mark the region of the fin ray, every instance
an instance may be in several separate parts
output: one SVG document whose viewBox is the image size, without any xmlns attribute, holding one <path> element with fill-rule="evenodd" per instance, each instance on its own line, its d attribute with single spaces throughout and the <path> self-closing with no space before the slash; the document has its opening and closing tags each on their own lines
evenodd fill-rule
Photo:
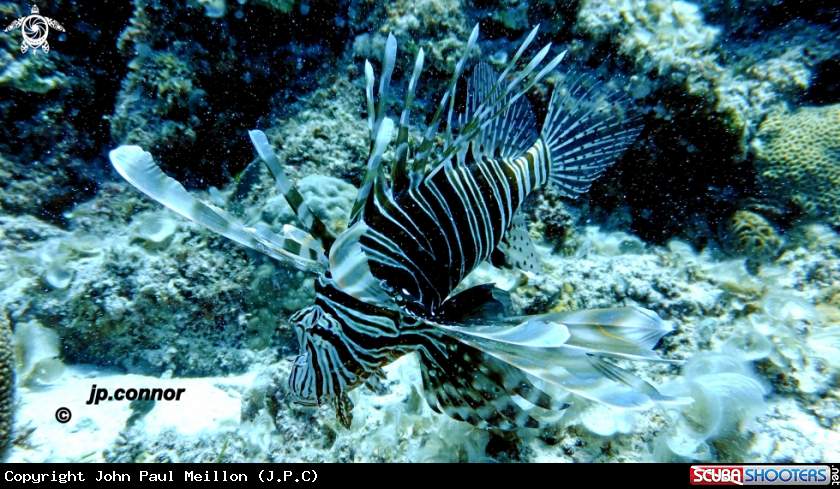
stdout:
<svg viewBox="0 0 840 489">
<path fill-rule="evenodd" d="M 548 149 L 551 168 L 550 180 L 566 197 L 573 197 L 587 191 L 594 180 L 618 159 L 637 138 L 642 128 L 639 115 L 624 115 L 626 98 L 619 92 L 612 93 L 585 77 L 580 77 L 568 87 L 556 87 L 551 99 L 541 134 Z"/>
<path fill-rule="evenodd" d="M 533 242 L 528 231 L 521 210 L 514 214 L 511 225 L 508 230 L 503 239 L 497 247 L 497 251 L 501 252 L 505 258 L 505 264 L 519 269 L 525 271 L 538 273 L 542 273 L 542 264 Z"/>
<path fill-rule="evenodd" d="M 629 357 L 621 355 L 626 352 L 640 352 L 654 345 L 659 338 L 671 330 L 651 311 L 620 307 L 618 310 L 599 310 L 587 316 L 590 311 L 509 318 L 499 321 L 497 326 L 451 326 L 432 323 L 448 335 L 522 371 L 583 397 L 626 409 L 647 409 L 657 402 L 681 402 L 661 394 L 651 384 L 603 360 L 605 356 Z M 612 340 L 598 350 L 589 347 L 591 339 L 595 337 Z M 649 355 L 639 355 L 639 360 L 658 361 L 658 357 L 651 351 Z M 603 328 L 611 328 L 612 334 Z M 611 355 L 614 349 L 618 355 Z M 602 319 L 605 324 L 597 324 Z"/>
<path fill-rule="evenodd" d="M 285 263 L 289 263 L 303 270 L 316 273 L 324 273 L 327 262 L 322 250 L 313 259 L 312 248 L 308 246 L 302 247 L 291 234 L 289 238 L 267 235 L 267 228 L 260 231 L 247 228 L 230 215 L 220 209 L 202 202 L 190 194 L 179 182 L 164 174 L 155 163 L 150 153 L 137 146 L 121 146 L 110 152 L 109 157 L 114 167 L 127 181 L 150 197 L 184 217 L 230 239 Z M 308 256 L 301 256 L 297 253 L 301 250 Z"/>
<path fill-rule="evenodd" d="M 287 176 L 279 160 L 271 147 L 265 134 L 259 130 L 250 130 L 249 136 L 255 148 L 274 179 L 277 186 L 307 232 L 319 240 L 325 249 L 329 250 L 336 238 L 332 232 L 310 208 L 294 185 Z"/>
</svg>

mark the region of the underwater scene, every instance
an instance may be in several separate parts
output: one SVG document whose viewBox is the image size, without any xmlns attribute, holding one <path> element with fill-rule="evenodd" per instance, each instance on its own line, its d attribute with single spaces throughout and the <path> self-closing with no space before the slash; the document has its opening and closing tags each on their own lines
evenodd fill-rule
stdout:
<svg viewBox="0 0 840 489">
<path fill-rule="evenodd" d="M 840 461 L 840 10 L 835 2 L 780 0 L 129 0 L 93 2 L 0 2 L 0 265 L 0 461 L 15 462 L 817 462 Z"/>
</svg>

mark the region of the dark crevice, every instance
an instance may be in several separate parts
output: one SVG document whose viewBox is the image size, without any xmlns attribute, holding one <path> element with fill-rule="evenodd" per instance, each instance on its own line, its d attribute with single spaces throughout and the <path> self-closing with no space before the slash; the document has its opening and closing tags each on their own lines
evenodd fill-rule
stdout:
<svg viewBox="0 0 840 489">
<path fill-rule="evenodd" d="M 738 154 L 739 134 L 729 130 L 719 114 L 711 112 L 700 99 L 686 95 L 676 90 L 656 94 L 658 99 L 667 100 L 673 109 L 669 119 L 654 118 L 653 112 L 646 117 L 644 130 L 634 146 L 630 148 L 620 161 L 608 170 L 594 184 L 589 194 L 592 203 L 611 213 L 630 205 L 631 230 L 647 242 L 661 245 L 673 237 L 679 237 L 701 247 L 711 240 L 717 239 L 717 229 L 721 221 L 734 212 L 737 200 L 755 192 L 755 175 L 749 164 L 736 161 L 732 156 Z"/>
<path fill-rule="evenodd" d="M 840 57 L 835 57 L 817 64 L 813 72 L 813 76 L 809 87 L 804 97 L 804 103 L 811 105 L 828 105 L 840 102 Z"/>
<path fill-rule="evenodd" d="M 14 52 L 10 54 L 36 73 L 33 79 L 56 77 L 57 86 L 43 94 L 32 92 L 24 85 L 34 81 L 22 80 L 22 86 L 0 88 L 0 117 L 5 122 L 0 129 L 0 150 L 7 162 L 4 168 L 12 174 L 12 180 L 3 184 L 17 187 L 8 187 L 2 203 L 4 212 L 31 214 L 60 226 L 66 225 L 63 214 L 68 208 L 94 194 L 103 178 L 106 166 L 100 149 L 110 143 L 108 116 L 112 113 L 119 85 L 127 69 L 119 61 L 115 41 L 132 11 L 130 3 L 98 5 L 59 1 L 47 6 L 41 5 L 41 14 L 59 22 L 66 32 L 50 29 L 48 40 L 50 51 Z M 21 40 L 21 33 L 8 33 L 10 44 L 17 45 Z M 29 5 L 19 7 L 21 15 L 29 15 Z"/>
<path fill-rule="evenodd" d="M 169 143 L 150 148 L 156 159 L 171 175 L 189 187 L 222 186 L 243 169 L 255 157 L 246 132 L 258 127 L 260 119 L 269 115 L 275 98 L 296 100 L 303 97 L 314 87 L 313 78 L 318 72 L 333 69 L 333 61 L 345 48 L 346 30 L 335 25 L 343 5 L 335 2 L 314 2 L 306 9 L 297 8 L 288 13 L 259 6 L 231 4 L 227 15 L 218 19 L 207 18 L 201 10 L 181 6 L 156 14 L 152 18 L 165 20 L 169 27 L 164 35 L 153 34 L 148 46 L 156 53 L 169 49 L 188 70 L 195 88 L 197 102 L 193 106 L 165 107 L 167 119 L 182 123 L 197 118 L 198 123 L 188 125 L 194 130 L 195 139 L 178 146 Z M 142 127 L 142 119 L 151 117 L 147 108 L 129 123 L 131 128 Z"/>
</svg>

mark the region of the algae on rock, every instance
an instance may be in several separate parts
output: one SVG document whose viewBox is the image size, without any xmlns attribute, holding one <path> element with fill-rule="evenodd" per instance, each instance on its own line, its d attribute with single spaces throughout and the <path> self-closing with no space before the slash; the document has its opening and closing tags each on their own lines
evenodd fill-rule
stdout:
<svg viewBox="0 0 840 489">
<path fill-rule="evenodd" d="M 175 375 L 199 375 L 241 371 L 249 366 L 257 350 L 271 345 L 289 349 L 293 339 L 283 318 L 292 312 L 314 300 L 313 285 L 293 271 L 260 260 L 250 261 L 241 248 L 172 217 L 168 210 L 156 209 L 131 215 L 142 208 L 133 192 L 116 193 L 108 191 L 68 215 L 71 225 L 82 224 L 73 232 L 63 231 L 45 223 L 32 227 L 33 219 L 15 218 L 0 219 L 7 233 L 0 254 L 0 302 L 18 324 L 36 321 L 61 334 L 62 358 L 68 362 L 118 366 L 128 371 L 160 374 L 170 371 Z M 57 264 L 73 272 L 58 282 L 48 273 Z M 96 220 L 98 228 L 89 228 L 91 218 Z M 275 335 L 277 329 L 290 333 L 284 336 Z M 26 235 L 23 226 L 32 230 Z"/>
<path fill-rule="evenodd" d="M 290 117 L 285 115 L 288 107 L 278 107 L 271 119 L 271 127 L 265 130 L 268 140 L 272 142 L 278 157 L 291 178 L 318 173 L 342 178 L 346 180 L 361 179 L 369 137 L 367 126 L 359 116 L 363 92 L 342 75 L 335 79 L 329 87 L 315 90 L 300 102 L 298 111 Z"/>
</svg>

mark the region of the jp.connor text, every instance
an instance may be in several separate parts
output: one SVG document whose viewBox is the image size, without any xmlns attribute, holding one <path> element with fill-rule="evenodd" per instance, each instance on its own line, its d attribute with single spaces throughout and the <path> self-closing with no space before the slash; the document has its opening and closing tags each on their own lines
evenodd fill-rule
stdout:
<svg viewBox="0 0 840 489">
<path fill-rule="evenodd" d="M 114 391 L 113 395 L 109 395 L 108 389 L 102 388 L 98 388 L 95 383 L 91 388 L 90 397 L 85 404 L 89 405 L 92 404 L 96 405 L 105 400 L 114 401 L 154 400 L 179 401 L 186 389 L 182 388 L 175 389 L 145 388 L 136 389 L 132 388 L 127 389 L 119 388 Z"/>
</svg>

